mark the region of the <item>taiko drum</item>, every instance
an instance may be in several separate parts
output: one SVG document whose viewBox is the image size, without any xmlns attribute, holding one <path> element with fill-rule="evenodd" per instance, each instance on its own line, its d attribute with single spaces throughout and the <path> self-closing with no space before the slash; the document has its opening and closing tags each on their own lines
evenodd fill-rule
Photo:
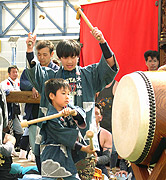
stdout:
<svg viewBox="0 0 166 180">
<path fill-rule="evenodd" d="M 119 82 L 115 94 L 113 103 L 112 120 L 112 128 L 114 141 L 116 149 L 118 153 L 121 157 L 130 161 L 137 164 L 149 165 L 153 155 L 155 151 L 159 144 L 162 137 L 166 137 L 166 71 L 154 71 L 156 72 L 148 71 L 146 72 L 138 71 L 133 73 L 123 76 Z"/>
</svg>

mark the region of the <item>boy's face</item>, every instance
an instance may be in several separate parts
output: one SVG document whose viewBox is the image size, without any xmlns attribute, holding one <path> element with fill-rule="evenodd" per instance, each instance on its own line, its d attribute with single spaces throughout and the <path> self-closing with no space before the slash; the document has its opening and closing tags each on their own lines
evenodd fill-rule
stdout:
<svg viewBox="0 0 166 180">
<path fill-rule="evenodd" d="M 9 76 L 14 82 L 18 77 L 18 70 L 14 68 L 12 68 L 9 74 Z"/>
<path fill-rule="evenodd" d="M 147 68 L 148 66 L 148 71 L 154 71 L 158 69 L 159 63 L 159 62 L 155 56 L 153 59 L 149 56 L 148 55 L 148 60 L 146 62 Z"/>
<path fill-rule="evenodd" d="M 97 126 L 100 122 L 101 120 L 102 122 L 102 116 L 100 112 L 100 109 L 97 107 L 95 107 L 95 114 L 96 124 Z"/>
<path fill-rule="evenodd" d="M 70 57 L 64 58 L 66 57 L 60 58 L 62 65 L 64 68 L 64 70 L 71 71 L 74 69 L 75 69 L 76 66 L 78 62 L 78 57 L 76 56 L 72 57 Z"/>
<path fill-rule="evenodd" d="M 48 47 L 44 47 L 46 48 L 43 48 L 37 51 L 37 57 L 41 65 L 42 66 L 48 67 L 47 66 L 49 65 L 52 55 L 53 57 L 54 52 L 51 53 L 51 55 Z"/>
<path fill-rule="evenodd" d="M 69 102 L 69 96 L 70 90 L 67 88 L 63 89 L 65 88 L 62 88 L 58 90 L 57 89 L 56 96 L 52 93 L 51 92 L 49 96 L 52 101 L 53 106 L 55 107 L 57 111 L 61 111 L 64 107 L 66 107 Z"/>
</svg>

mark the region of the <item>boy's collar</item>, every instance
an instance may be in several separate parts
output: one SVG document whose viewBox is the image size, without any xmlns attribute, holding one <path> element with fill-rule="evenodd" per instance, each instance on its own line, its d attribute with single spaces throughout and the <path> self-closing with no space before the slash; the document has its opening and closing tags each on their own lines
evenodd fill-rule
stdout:
<svg viewBox="0 0 166 180">
<path fill-rule="evenodd" d="M 61 69 L 65 72 L 69 72 L 74 73 L 76 72 L 76 68 L 71 71 L 65 70 L 63 69 L 65 68 Z"/>
</svg>

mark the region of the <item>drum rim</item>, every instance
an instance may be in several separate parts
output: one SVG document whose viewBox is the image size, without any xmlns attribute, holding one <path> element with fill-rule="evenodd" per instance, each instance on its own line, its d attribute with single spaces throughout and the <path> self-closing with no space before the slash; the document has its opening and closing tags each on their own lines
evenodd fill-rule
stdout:
<svg viewBox="0 0 166 180">
<path fill-rule="evenodd" d="M 149 114 L 150 112 L 149 118 L 150 116 L 149 121 L 149 127 L 148 134 L 144 148 L 144 151 L 143 149 L 142 153 L 139 158 L 135 161 L 130 161 L 136 164 L 139 164 L 144 161 L 148 154 L 151 148 L 153 141 L 155 132 L 156 124 L 156 106 L 154 92 L 153 87 L 150 81 L 146 75 L 142 71 L 138 71 L 135 73 L 138 73 L 143 79 L 145 82 L 145 86 L 146 84 L 149 100 L 150 111 Z"/>
</svg>

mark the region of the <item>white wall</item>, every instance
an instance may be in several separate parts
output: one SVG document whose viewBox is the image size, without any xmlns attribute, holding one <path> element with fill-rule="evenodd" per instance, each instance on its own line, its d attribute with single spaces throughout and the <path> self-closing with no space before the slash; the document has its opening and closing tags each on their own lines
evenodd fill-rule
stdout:
<svg viewBox="0 0 166 180">
<path fill-rule="evenodd" d="M 18 67 L 25 67 L 25 63 L 26 47 L 26 42 L 25 44 L 26 38 L 19 38 L 18 42 L 17 40 L 16 55 L 16 65 L 18 65 Z M 1 51 L 0 56 L 4 58 L 10 62 L 11 64 L 12 60 L 12 48 L 7 38 L 3 39 L 1 41 Z"/>
</svg>

